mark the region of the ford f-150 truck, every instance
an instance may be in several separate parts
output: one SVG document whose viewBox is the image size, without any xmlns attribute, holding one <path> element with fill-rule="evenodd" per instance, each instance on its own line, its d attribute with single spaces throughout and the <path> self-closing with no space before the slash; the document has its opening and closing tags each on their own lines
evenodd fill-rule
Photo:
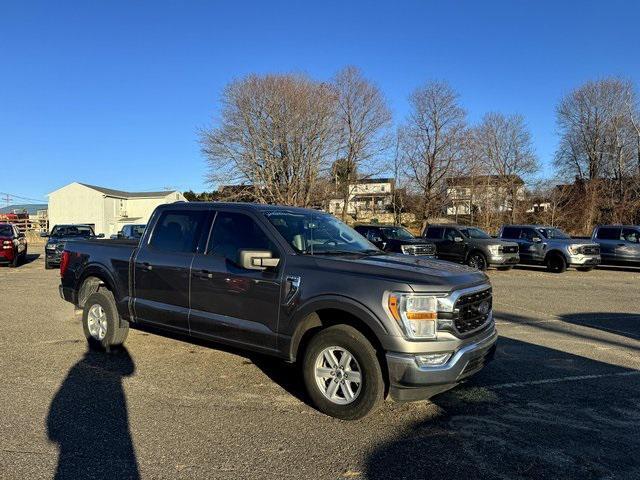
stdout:
<svg viewBox="0 0 640 480">
<path fill-rule="evenodd" d="M 61 296 L 83 310 L 82 325 L 90 346 L 107 349 L 125 342 L 129 327 L 146 324 L 271 355 L 301 364 L 303 380 L 312 403 L 322 412 L 341 419 L 359 419 L 376 408 L 387 395 L 399 401 L 425 399 L 449 389 L 481 369 L 493 356 L 497 336 L 492 311 L 492 288 L 484 273 L 461 265 L 420 257 L 384 253 L 348 226 L 325 212 L 290 207 L 226 203 L 178 203 L 158 206 L 139 242 L 117 240 L 68 241 L 61 257 Z"/>
</svg>

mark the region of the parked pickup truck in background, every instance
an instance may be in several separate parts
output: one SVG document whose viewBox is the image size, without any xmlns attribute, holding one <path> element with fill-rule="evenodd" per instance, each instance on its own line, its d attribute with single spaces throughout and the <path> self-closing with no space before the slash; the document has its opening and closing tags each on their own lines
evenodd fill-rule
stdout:
<svg viewBox="0 0 640 480">
<path fill-rule="evenodd" d="M 110 238 L 113 239 L 135 239 L 137 240 L 141 238 L 145 230 L 146 224 L 125 224 L 122 228 L 117 234 L 111 235 Z"/>
<path fill-rule="evenodd" d="M 55 225 L 50 234 L 45 233 L 40 236 L 48 238 L 45 247 L 45 269 L 51 269 L 60 265 L 61 255 L 67 240 L 74 239 L 103 238 L 102 234 L 96 237 L 92 226 L 88 225 L 79 225 L 71 224 L 69 225 Z"/>
<path fill-rule="evenodd" d="M 476 227 L 448 224 L 444 225 L 432 224 L 427 227 L 423 233 L 424 238 L 435 243 L 438 258 L 466 264 L 473 268 L 484 270 L 491 265 L 503 270 L 509 270 L 519 262 L 518 244 L 516 243 L 493 238 L 487 233 Z"/>
<path fill-rule="evenodd" d="M 222 203 L 184 203 L 159 206 L 154 212 L 139 244 L 121 240 L 96 240 L 68 242 L 61 258 L 61 297 L 83 309 L 83 331 L 91 346 L 105 348 L 124 343 L 130 325 L 146 324 L 271 355 L 301 364 L 305 386 L 313 402 L 321 412 L 343 419 L 358 419 L 376 408 L 388 392 L 396 400 L 423 400 L 446 390 L 480 370 L 493 354 L 497 336 L 492 311 L 492 289 L 486 274 L 460 265 L 420 257 L 386 254 L 331 215 L 313 210 L 265 205 Z"/>
<path fill-rule="evenodd" d="M 388 252 L 431 257 L 435 258 L 436 249 L 434 244 L 423 239 L 416 238 L 407 230 L 403 227 L 397 226 L 390 226 L 371 224 L 369 225 L 356 225 L 354 229 L 383 251 Z"/>
<path fill-rule="evenodd" d="M 539 265 L 546 265 L 547 270 L 556 273 L 564 272 L 569 266 L 581 271 L 589 271 L 599 264 L 601 260 L 599 244 L 586 240 L 573 239 L 561 229 L 555 227 L 536 225 L 506 225 L 501 228 L 499 237 L 517 242 L 519 247 L 521 263 Z"/>
<path fill-rule="evenodd" d="M 7 223 L 0 223 L 0 264 L 7 264 L 11 267 L 16 267 L 25 261 L 28 247 L 26 238 L 24 234 L 19 232 L 18 228 L 14 225 Z"/>
<path fill-rule="evenodd" d="M 640 266 L 640 226 L 634 225 L 602 225 L 597 227 L 593 230 L 592 237 L 592 241 L 600 246 L 600 250 L 603 264 L 621 265 Z"/>
</svg>

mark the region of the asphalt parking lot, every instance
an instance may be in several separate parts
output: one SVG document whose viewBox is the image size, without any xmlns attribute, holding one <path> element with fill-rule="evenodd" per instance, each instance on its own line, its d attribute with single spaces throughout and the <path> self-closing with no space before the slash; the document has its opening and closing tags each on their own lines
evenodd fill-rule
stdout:
<svg viewBox="0 0 640 480">
<path fill-rule="evenodd" d="M 605 268 L 586 273 L 571 271 L 559 276 L 534 268 L 490 273 L 495 293 L 495 308 L 500 337 L 496 360 L 469 382 L 426 403 L 390 404 L 360 422 L 344 422 L 323 416 L 308 405 L 296 370 L 275 360 L 137 330 L 131 331 L 124 351 L 114 354 L 87 353 L 79 322 L 71 306 L 58 297 L 58 271 L 44 269 L 42 257 L 30 255 L 30 263 L 16 269 L 0 267 L 0 479 L 69 478 L 157 478 L 260 479 L 264 478 L 325 479 L 348 478 L 390 479 L 519 478 L 640 478 L 640 270 Z"/>
</svg>

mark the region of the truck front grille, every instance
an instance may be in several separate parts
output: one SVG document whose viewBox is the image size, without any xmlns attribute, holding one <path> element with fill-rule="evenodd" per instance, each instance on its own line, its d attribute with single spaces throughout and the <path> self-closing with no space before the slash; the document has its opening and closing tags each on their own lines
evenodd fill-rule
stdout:
<svg viewBox="0 0 640 480">
<path fill-rule="evenodd" d="M 417 245 L 407 245 L 403 246 L 403 250 L 405 254 L 422 256 L 427 255 L 435 255 L 435 246 L 431 244 L 421 244 Z"/>
<path fill-rule="evenodd" d="M 587 255 L 599 255 L 600 253 L 600 247 L 597 245 L 586 245 L 581 248 L 581 250 L 582 254 Z"/>
<path fill-rule="evenodd" d="M 489 288 L 484 290 L 461 296 L 456 302 L 454 306 L 454 324 L 458 332 L 462 334 L 477 330 L 486 324 L 490 317 L 492 309 L 492 290 Z"/>
</svg>

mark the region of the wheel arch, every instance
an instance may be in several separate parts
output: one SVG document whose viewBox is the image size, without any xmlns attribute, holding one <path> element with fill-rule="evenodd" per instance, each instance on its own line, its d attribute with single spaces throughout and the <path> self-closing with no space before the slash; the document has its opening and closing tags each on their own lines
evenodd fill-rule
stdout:
<svg viewBox="0 0 640 480">
<path fill-rule="evenodd" d="M 76 284 L 77 296 L 77 305 L 80 309 L 84 307 L 84 302 L 88 296 L 104 287 L 112 292 L 117 303 L 122 298 L 114 279 L 107 269 L 100 265 L 95 264 L 89 266 L 84 269 Z"/>
<path fill-rule="evenodd" d="M 546 252 L 544 257 L 544 261 L 546 264 L 547 259 L 551 256 L 553 255 L 560 256 L 565 262 L 567 264 L 569 263 L 567 255 L 562 250 L 555 248 Z"/>
</svg>

